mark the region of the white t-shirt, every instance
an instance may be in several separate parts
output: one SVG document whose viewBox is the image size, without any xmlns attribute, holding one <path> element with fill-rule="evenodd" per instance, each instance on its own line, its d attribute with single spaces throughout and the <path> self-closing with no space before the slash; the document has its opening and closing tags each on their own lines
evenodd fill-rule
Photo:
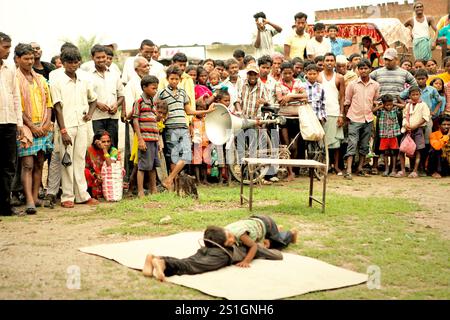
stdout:
<svg viewBox="0 0 450 320">
<path fill-rule="evenodd" d="M 325 38 L 325 36 L 322 40 L 322 42 L 318 42 L 314 37 L 309 40 L 308 41 L 306 49 L 308 57 L 310 54 L 314 57 L 322 55 L 322 56 L 329 52 L 332 52 L 331 42 L 330 42 L 329 38 Z"/>
</svg>

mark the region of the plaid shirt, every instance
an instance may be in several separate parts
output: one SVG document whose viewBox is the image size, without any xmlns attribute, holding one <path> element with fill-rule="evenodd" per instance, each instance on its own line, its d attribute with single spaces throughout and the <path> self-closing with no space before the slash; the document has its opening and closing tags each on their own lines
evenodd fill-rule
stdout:
<svg viewBox="0 0 450 320">
<path fill-rule="evenodd" d="M 257 83 L 252 89 L 246 80 L 238 93 L 238 101 L 241 105 L 243 115 L 244 115 L 248 118 L 253 119 L 261 115 L 260 108 L 263 105 L 258 105 L 256 101 L 260 98 L 268 102 L 269 101 L 268 92 L 264 84 L 258 79 Z"/>
<path fill-rule="evenodd" d="M 327 116 L 325 106 L 325 94 L 321 84 L 317 82 L 312 84 L 308 81 L 303 84 L 304 89 L 305 89 L 308 96 L 308 101 L 311 106 L 316 114 L 317 118 L 320 120 L 324 120 Z"/>
<path fill-rule="evenodd" d="M 393 138 L 398 136 L 401 134 L 400 127 L 398 120 L 398 110 L 395 106 L 391 111 L 383 110 L 379 110 L 377 116 L 379 119 L 379 138 Z"/>
</svg>

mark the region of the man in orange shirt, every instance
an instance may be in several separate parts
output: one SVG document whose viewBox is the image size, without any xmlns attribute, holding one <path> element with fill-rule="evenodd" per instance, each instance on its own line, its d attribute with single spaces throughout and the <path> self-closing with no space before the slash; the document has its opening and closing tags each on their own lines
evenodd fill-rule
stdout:
<svg viewBox="0 0 450 320">
<path fill-rule="evenodd" d="M 439 118 L 439 122 L 440 126 L 438 131 L 433 132 L 430 136 L 430 143 L 431 145 L 428 169 L 434 178 L 439 178 L 450 175 L 450 146 L 449 142 L 450 134 L 450 115 L 444 115 Z"/>
</svg>

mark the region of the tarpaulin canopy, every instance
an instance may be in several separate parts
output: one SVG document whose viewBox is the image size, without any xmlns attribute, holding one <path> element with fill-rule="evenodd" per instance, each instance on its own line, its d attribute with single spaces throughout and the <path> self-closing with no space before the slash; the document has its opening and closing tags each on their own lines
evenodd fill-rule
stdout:
<svg viewBox="0 0 450 320">
<path fill-rule="evenodd" d="M 316 21 L 322 23 L 327 26 L 334 25 L 338 26 L 338 37 L 347 38 L 351 38 L 354 36 L 370 36 L 374 42 L 382 42 L 383 47 L 387 47 L 393 45 L 398 41 L 407 47 L 411 47 L 412 43 L 410 30 L 401 23 L 399 19 L 393 18 L 378 18 L 374 19 L 350 19 L 326 20 Z M 310 25 L 308 32 L 313 36 L 313 25 Z"/>
</svg>

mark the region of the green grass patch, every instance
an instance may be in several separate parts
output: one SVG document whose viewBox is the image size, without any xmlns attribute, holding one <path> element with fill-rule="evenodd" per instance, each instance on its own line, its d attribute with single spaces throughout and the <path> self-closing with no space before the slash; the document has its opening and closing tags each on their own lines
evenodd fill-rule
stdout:
<svg viewBox="0 0 450 320">
<path fill-rule="evenodd" d="M 450 280 L 448 269 L 450 259 L 448 242 L 433 230 L 410 223 L 414 213 L 422 210 L 417 204 L 398 197 L 356 197 L 328 192 L 327 197 L 326 213 L 322 213 L 319 204 L 313 204 L 313 209 L 307 206 L 308 193 L 306 181 L 294 182 L 288 186 L 276 185 L 255 188 L 253 213 L 249 212 L 246 206 L 239 207 L 239 187 L 219 187 L 199 188 L 200 201 L 178 197 L 174 194 L 165 193 L 149 196 L 143 199 L 126 200 L 113 205 L 107 204 L 100 206 L 95 213 L 96 218 L 113 219 L 120 221 L 119 225 L 113 228 L 105 229 L 105 233 L 129 234 L 149 237 L 187 231 L 201 231 L 208 225 L 224 225 L 253 214 L 265 214 L 271 216 L 286 229 L 296 227 L 300 229 L 299 243 L 289 247 L 288 251 L 319 259 L 326 262 L 362 273 L 371 265 L 379 266 L 381 270 L 381 289 L 370 290 L 364 285 L 336 290 L 313 293 L 296 297 L 302 299 L 450 299 L 448 287 Z M 155 297 L 167 299 L 180 298 L 178 286 L 165 285 L 155 287 Z M 168 215 L 172 219 L 165 224 L 159 221 Z M 187 297 L 197 295 L 188 290 L 182 290 Z M 99 292 L 100 296 L 109 294 Z"/>
</svg>

